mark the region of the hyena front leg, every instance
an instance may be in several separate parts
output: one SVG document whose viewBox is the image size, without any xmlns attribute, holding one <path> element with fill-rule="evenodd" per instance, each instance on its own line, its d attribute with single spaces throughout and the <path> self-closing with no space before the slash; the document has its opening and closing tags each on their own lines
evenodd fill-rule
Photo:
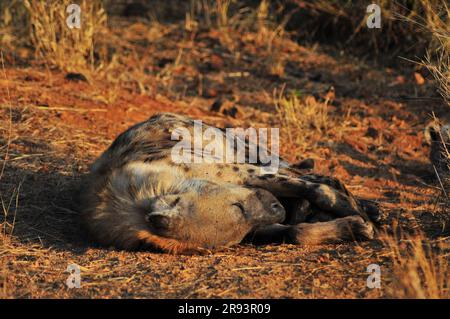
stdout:
<svg viewBox="0 0 450 319">
<path fill-rule="evenodd" d="M 361 215 L 365 220 L 369 220 L 368 216 L 360 207 L 351 194 L 343 192 L 329 185 L 321 183 L 317 183 L 302 179 L 298 177 L 294 177 L 279 175 L 265 174 L 267 175 L 249 176 L 244 183 L 250 187 L 259 187 L 268 190 L 277 197 L 303 198 L 307 200 L 318 209 L 328 213 L 331 213 L 337 217 L 344 217 L 354 215 Z"/>
<path fill-rule="evenodd" d="M 308 222 L 308 223 L 329 221 L 336 218 L 332 213 L 328 213 L 318 209 L 312 205 L 309 201 L 303 198 L 279 198 L 280 201 L 286 211 L 286 218 L 283 224 L 287 224 L 294 225 L 301 223 Z"/>
<path fill-rule="evenodd" d="M 348 216 L 347 217 L 339 218 L 327 222 L 307 223 L 303 223 L 295 225 L 288 225 L 276 224 L 262 227 L 255 230 L 246 237 L 246 241 L 249 241 L 254 244 L 289 243 L 289 244 L 308 245 L 333 244 L 356 240 L 368 240 L 373 239 L 374 233 L 374 229 L 370 222 L 366 222 L 361 216 Z"/>
<path fill-rule="evenodd" d="M 327 176 L 312 174 L 305 174 L 300 177 L 301 179 L 316 183 L 325 184 L 339 191 L 340 191 L 348 196 L 353 198 L 357 203 L 360 209 L 364 211 L 370 219 L 372 221 L 376 223 L 380 222 L 381 216 L 381 210 L 379 206 L 374 202 L 370 200 L 366 200 L 354 197 L 347 189 L 345 185 L 341 181 L 336 178 Z"/>
</svg>

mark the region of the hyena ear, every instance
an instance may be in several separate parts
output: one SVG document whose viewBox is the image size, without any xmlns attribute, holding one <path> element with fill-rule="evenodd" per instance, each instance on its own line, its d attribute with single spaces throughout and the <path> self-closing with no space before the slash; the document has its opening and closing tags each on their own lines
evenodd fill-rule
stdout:
<svg viewBox="0 0 450 319">
<path fill-rule="evenodd" d="M 145 216 L 145 218 L 148 223 L 157 230 L 169 230 L 173 229 L 177 227 L 180 220 L 179 213 L 177 209 L 169 209 L 165 210 L 153 212 Z"/>
</svg>

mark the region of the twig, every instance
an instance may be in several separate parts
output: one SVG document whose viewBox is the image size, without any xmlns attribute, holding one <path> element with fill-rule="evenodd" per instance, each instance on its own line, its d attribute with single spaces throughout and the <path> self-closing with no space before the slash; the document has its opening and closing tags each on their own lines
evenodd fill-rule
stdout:
<svg viewBox="0 0 450 319">
<path fill-rule="evenodd" d="M 82 109 L 63 107 L 51 107 L 37 106 L 39 107 L 35 107 L 40 110 L 53 111 L 64 111 L 83 112 L 107 112 L 107 109 Z"/>
<path fill-rule="evenodd" d="M 434 164 L 433 166 L 434 170 L 437 177 L 440 185 L 445 196 L 448 201 L 449 199 L 449 198 L 447 194 L 443 184 L 436 168 Z"/>
</svg>

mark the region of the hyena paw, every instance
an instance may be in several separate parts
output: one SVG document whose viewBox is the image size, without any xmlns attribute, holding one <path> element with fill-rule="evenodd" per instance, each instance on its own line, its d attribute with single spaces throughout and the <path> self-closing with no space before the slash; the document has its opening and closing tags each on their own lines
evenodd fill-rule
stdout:
<svg viewBox="0 0 450 319">
<path fill-rule="evenodd" d="M 333 244 L 347 242 L 357 240 L 369 240 L 374 238 L 374 230 L 372 225 L 370 222 L 366 222 L 361 216 L 354 215 L 335 219 L 331 221 L 312 223 L 303 223 L 289 227 L 289 237 L 294 244 Z"/>
<path fill-rule="evenodd" d="M 360 240 L 358 241 L 370 240 L 374 238 L 374 228 L 371 222 L 367 222 L 360 216 L 348 216 L 348 217 L 337 219 L 339 231 L 341 235 L 343 240 Z"/>
<path fill-rule="evenodd" d="M 379 205 L 375 202 L 369 200 L 359 199 L 359 204 L 361 207 L 366 213 L 372 222 L 376 223 L 380 223 L 382 216 L 382 210 Z"/>
</svg>

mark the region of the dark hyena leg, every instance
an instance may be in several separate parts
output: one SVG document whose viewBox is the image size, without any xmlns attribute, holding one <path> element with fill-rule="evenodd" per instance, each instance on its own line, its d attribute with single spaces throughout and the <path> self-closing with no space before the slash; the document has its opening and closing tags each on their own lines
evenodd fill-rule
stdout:
<svg viewBox="0 0 450 319">
<path fill-rule="evenodd" d="M 374 232 L 373 228 L 370 222 L 366 222 L 359 216 L 346 216 L 348 217 L 338 218 L 327 222 L 307 223 L 303 223 L 296 225 L 285 225 L 277 224 L 266 226 L 259 228 L 248 235 L 245 240 L 257 244 L 286 243 L 304 245 L 313 245 L 339 243 L 355 240 L 368 240 L 373 238 Z"/>
<path fill-rule="evenodd" d="M 305 222 L 315 213 L 312 208 L 310 203 L 306 199 L 298 198 L 278 198 L 285 209 L 286 213 L 286 218 L 283 224 L 295 225 L 300 223 Z"/>
<path fill-rule="evenodd" d="M 286 211 L 286 218 L 283 224 L 294 225 L 301 223 L 308 222 L 308 223 L 329 221 L 336 218 L 333 214 L 324 212 L 319 210 L 312 206 L 308 200 L 300 198 L 279 198 L 280 201 Z"/>
<path fill-rule="evenodd" d="M 375 222 L 379 222 L 381 217 L 381 211 L 378 205 L 373 201 L 355 198 L 347 189 L 343 183 L 337 179 L 332 177 L 325 176 L 313 174 L 307 174 L 300 177 L 301 179 L 316 183 L 325 184 L 352 197 L 357 203 L 360 208 L 367 214 L 371 221 Z"/>
<path fill-rule="evenodd" d="M 277 197 L 303 198 L 307 200 L 319 210 L 327 213 L 331 213 L 337 217 L 343 217 L 353 215 L 361 215 L 365 220 L 369 220 L 368 216 L 359 206 L 357 202 L 350 193 L 338 190 L 326 184 L 316 183 L 296 177 L 292 177 L 288 176 L 267 174 L 259 176 L 250 176 L 245 181 L 246 186 L 263 188 L 269 191 Z"/>
<path fill-rule="evenodd" d="M 332 220 L 336 218 L 330 213 L 328 213 L 321 211 L 316 211 L 308 218 L 307 218 L 306 222 L 310 223 L 323 222 L 331 221 Z"/>
</svg>

